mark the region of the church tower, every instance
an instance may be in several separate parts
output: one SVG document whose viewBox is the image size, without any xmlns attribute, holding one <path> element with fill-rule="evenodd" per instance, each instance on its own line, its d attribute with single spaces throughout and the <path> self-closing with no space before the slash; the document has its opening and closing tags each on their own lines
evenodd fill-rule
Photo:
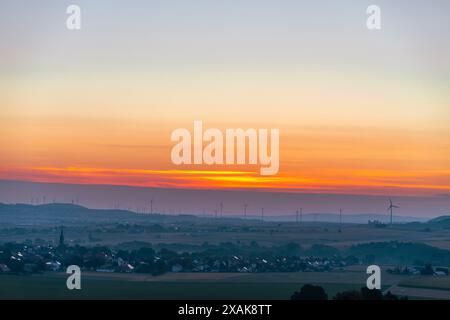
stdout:
<svg viewBox="0 0 450 320">
<path fill-rule="evenodd" d="M 64 230 L 62 226 L 61 229 L 59 240 L 59 247 L 64 247 L 65 245 L 64 240 L 65 242 L 64 237 Z"/>
</svg>

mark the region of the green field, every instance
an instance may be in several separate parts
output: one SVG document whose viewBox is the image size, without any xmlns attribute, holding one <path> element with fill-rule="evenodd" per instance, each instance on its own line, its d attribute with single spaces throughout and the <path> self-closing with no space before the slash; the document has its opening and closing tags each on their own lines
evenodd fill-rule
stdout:
<svg viewBox="0 0 450 320">
<path fill-rule="evenodd" d="M 221 278 L 219 274 L 214 274 L 209 278 L 197 279 L 188 277 L 181 279 L 176 275 L 172 280 L 170 275 L 159 279 L 152 277 L 144 277 L 132 275 L 99 275 L 91 274 L 82 278 L 82 290 L 67 290 L 65 284 L 66 278 L 64 274 L 40 274 L 42 275 L 22 276 L 0 275 L 0 299 L 181 299 L 261 299 L 289 299 L 294 291 L 298 291 L 305 282 L 292 282 L 292 277 L 283 278 L 283 273 L 276 276 L 268 275 L 266 282 L 263 275 L 259 275 L 254 280 L 250 274 L 249 277 Z M 315 283 L 324 287 L 331 297 L 340 291 L 361 287 L 361 285 L 353 283 Z"/>
<path fill-rule="evenodd" d="M 153 276 L 145 274 L 98 273 L 86 272 L 82 274 L 82 290 L 67 290 L 66 285 L 67 274 L 61 273 L 52 273 L 28 275 L 0 275 L 0 299 L 149 299 L 156 300 L 160 299 L 185 300 L 208 299 L 241 300 L 287 300 L 295 291 L 299 291 L 303 285 L 309 283 L 322 286 L 326 291 L 330 299 L 338 292 L 354 289 L 359 289 L 365 285 L 366 277 L 364 268 L 352 268 L 348 270 L 338 272 L 254 273 L 243 274 L 239 273 L 169 273 L 159 276 Z M 406 294 L 412 298 L 427 299 L 448 299 L 450 295 L 450 278 L 445 277 L 417 276 L 407 276 L 393 275 L 382 272 L 382 290 L 388 289 L 401 296 Z"/>
<path fill-rule="evenodd" d="M 424 276 L 426 277 L 415 278 L 417 279 L 412 279 L 408 281 L 404 281 L 400 283 L 400 286 L 405 287 L 421 288 L 428 289 L 434 289 L 445 290 L 450 291 L 450 277 L 442 277 Z"/>
<path fill-rule="evenodd" d="M 388 228 L 376 228 L 366 225 L 349 224 L 343 226 L 343 232 L 338 232 L 339 224 L 321 224 L 307 223 L 300 225 L 289 223 L 279 223 L 269 222 L 262 224 L 256 221 L 245 221 L 240 225 L 218 221 L 213 221 L 209 223 L 192 223 L 187 226 L 183 223 L 175 224 L 183 231 L 171 232 L 136 232 L 132 230 L 124 229 L 116 230 L 116 224 L 96 226 L 69 226 L 65 228 L 66 242 L 71 245 L 93 246 L 97 245 L 118 246 L 124 242 L 129 243 L 134 241 L 151 244 L 156 248 L 160 244 L 174 244 L 201 245 L 206 242 L 210 244 L 220 244 L 226 242 L 250 244 L 253 240 L 262 246 L 272 246 L 295 242 L 306 248 L 314 244 L 322 244 L 332 246 L 339 249 L 345 249 L 356 244 L 371 242 L 389 241 L 418 242 L 449 250 L 448 231 L 443 229 L 437 229 L 432 232 L 425 232 L 415 226 L 398 225 Z M 57 245 L 60 229 L 56 228 L 51 229 L 40 227 L 22 227 L 14 230 L 2 229 L 0 223 L 0 242 L 14 242 L 21 243 L 27 240 L 33 240 L 40 239 Z M 228 226 L 233 231 L 221 231 L 217 228 Z M 96 242 L 89 242 L 89 234 L 95 235 Z M 250 228 L 246 231 L 242 229 L 243 225 Z"/>
</svg>

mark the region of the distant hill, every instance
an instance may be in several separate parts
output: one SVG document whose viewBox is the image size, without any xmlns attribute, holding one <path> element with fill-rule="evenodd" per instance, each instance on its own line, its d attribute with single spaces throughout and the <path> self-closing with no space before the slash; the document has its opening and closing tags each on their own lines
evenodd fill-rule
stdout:
<svg viewBox="0 0 450 320">
<path fill-rule="evenodd" d="M 351 223 L 366 224 L 370 220 L 377 220 L 384 223 L 388 223 L 390 220 L 390 215 L 372 214 L 343 214 L 342 219 L 342 223 Z M 340 218 L 339 219 L 339 214 L 314 213 L 303 214 L 302 221 L 309 222 L 321 222 L 338 223 Z M 425 222 L 429 219 L 420 217 L 403 216 L 399 216 L 395 215 L 393 219 L 395 223 Z M 267 217 L 267 220 L 280 221 L 295 221 L 295 215 L 290 215 L 288 216 L 277 216 Z"/>
<path fill-rule="evenodd" d="M 38 205 L 22 204 L 4 204 L 0 203 L 0 223 L 4 224 L 28 226 L 39 225 L 59 225 L 101 223 L 112 223 L 116 222 L 125 223 L 144 223 L 175 222 L 211 221 L 216 220 L 209 216 L 199 216 L 188 214 L 171 215 L 157 214 L 145 214 L 127 210 L 117 209 L 91 209 L 80 205 L 63 203 L 55 203 Z M 342 216 L 342 223 L 358 223 L 365 224 L 370 220 L 377 220 L 383 222 L 388 222 L 390 218 L 386 215 L 347 215 Z M 335 223 L 339 223 L 339 215 L 335 214 L 312 213 L 303 215 L 302 222 Z M 426 218 L 421 218 L 401 216 L 394 216 L 394 223 L 422 222 L 426 222 Z M 286 216 L 266 216 L 264 221 L 281 222 L 288 222 L 295 221 L 295 216 L 290 215 Z M 224 216 L 223 219 L 230 223 L 242 223 L 241 216 Z M 259 216 L 250 216 L 249 219 L 259 220 Z M 448 222 L 450 225 L 450 216 Z"/>
<path fill-rule="evenodd" d="M 126 209 L 147 208 L 149 211 L 150 199 L 154 199 L 153 207 L 158 212 L 170 214 L 181 213 L 208 216 L 212 216 L 222 202 L 224 216 L 243 216 L 243 203 L 248 204 L 247 217 L 260 218 L 260 208 L 264 208 L 265 217 L 286 216 L 285 221 L 293 221 L 297 208 L 304 208 L 304 219 L 310 219 L 306 214 L 319 214 L 318 221 L 324 221 L 337 222 L 336 215 L 321 216 L 324 214 L 337 214 L 342 207 L 344 214 L 356 215 L 346 222 L 367 223 L 367 219 L 389 221 L 387 209 L 389 197 L 381 195 L 318 194 L 290 192 L 274 192 L 266 190 L 234 190 L 158 188 L 122 186 L 51 183 L 0 180 L 0 202 L 9 203 L 45 203 L 44 198 L 53 202 L 68 203 L 75 199 L 77 203 L 90 208 L 101 208 L 105 209 L 118 207 Z M 391 200 L 400 207 L 394 211 L 396 222 L 407 222 L 419 220 L 417 217 L 431 218 L 444 214 L 450 206 L 450 197 L 426 197 L 396 196 Z M 357 215 L 369 215 L 358 218 Z"/>
<path fill-rule="evenodd" d="M 428 223 L 433 225 L 436 226 L 446 228 L 450 228 L 450 215 L 445 215 L 429 220 Z"/>
<path fill-rule="evenodd" d="M 19 204 L 0 204 L 0 219 L 3 224 L 20 225 L 58 225 L 102 223 L 115 222 L 127 223 L 150 222 L 159 222 L 168 220 L 181 221 L 198 219 L 197 217 L 184 215 L 182 216 L 172 216 L 156 214 L 140 214 L 132 211 L 113 209 L 91 209 L 78 205 L 73 204 L 57 203 L 39 205 Z"/>
<path fill-rule="evenodd" d="M 436 223 L 448 221 L 450 220 L 450 215 L 442 215 L 444 216 L 440 216 L 433 219 L 429 220 L 429 223 Z"/>
<path fill-rule="evenodd" d="M 390 242 L 376 242 L 360 244 L 355 245 L 346 250 L 346 254 L 355 256 L 363 260 L 364 263 L 391 264 L 418 265 L 428 263 L 441 266 L 450 266 L 450 250 L 441 249 L 421 243 L 412 243 L 392 241 Z"/>
</svg>

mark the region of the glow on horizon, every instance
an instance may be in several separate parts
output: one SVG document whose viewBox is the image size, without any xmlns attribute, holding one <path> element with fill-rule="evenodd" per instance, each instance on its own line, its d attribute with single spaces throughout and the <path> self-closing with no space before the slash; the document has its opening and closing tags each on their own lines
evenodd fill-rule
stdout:
<svg viewBox="0 0 450 320">
<path fill-rule="evenodd" d="M 430 184 L 426 182 L 411 180 L 411 178 L 418 178 L 419 174 L 410 172 L 404 173 L 381 171 L 366 172 L 354 171 L 341 172 L 335 179 L 329 178 L 329 173 L 321 177 L 314 175 L 302 177 L 291 176 L 283 174 L 275 177 L 264 177 L 255 172 L 248 171 L 168 170 L 148 170 L 105 168 L 86 168 L 74 167 L 62 168 L 40 167 L 16 168 L 12 171 L 0 168 L 0 176 L 4 179 L 11 180 L 20 179 L 36 182 L 43 182 L 73 184 L 89 184 L 152 187 L 194 189 L 215 189 L 219 190 L 234 189 L 242 189 L 267 191 L 347 194 L 383 195 L 389 190 L 390 194 L 395 195 L 433 196 L 437 193 L 450 192 L 450 185 L 441 183 Z M 424 172 L 421 178 L 450 177 L 450 171 Z"/>
<path fill-rule="evenodd" d="M 120 2 L 79 0 L 88 21 L 79 33 L 69 33 L 58 27 L 61 13 L 55 2 L 24 11 L 29 2 L 15 1 L 0 4 L 0 13 L 9 13 L 0 23 L 0 56 L 0 179 L 66 183 L 101 184 L 180 188 L 223 189 L 350 194 L 377 194 L 429 196 L 450 192 L 450 81 L 449 46 L 450 30 L 446 15 L 450 8 L 449 2 L 439 1 L 435 11 L 427 1 L 381 1 L 385 24 L 379 33 L 368 33 L 365 27 L 365 6 L 351 1 L 223 1 L 127 2 L 129 9 L 124 11 Z M 280 128 L 280 174 L 274 178 L 260 177 L 248 167 L 175 167 L 170 162 L 170 132 L 179 127 L 190 128 L 195 119 L 202 120 L 210 128 Z M 45 17 L 37 29 L 35 16 Z"/>
</svg>

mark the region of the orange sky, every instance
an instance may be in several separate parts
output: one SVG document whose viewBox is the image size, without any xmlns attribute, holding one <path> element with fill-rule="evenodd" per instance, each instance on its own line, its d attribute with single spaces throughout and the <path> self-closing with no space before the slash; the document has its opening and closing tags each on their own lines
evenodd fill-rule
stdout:
<svg viewBox="0 0 450 320">
<path fill-rule="evenodd" d="M 0 170 L 0 179 L 69 183 L 126 185 L 185 188 L 244 188 L 296 192 L 398 195 L 430 195 L 447 193 L 450 189 L 450 171 L 446 161 L 449 157 L 450 140 L 433 132 L 386 128 L 382 131 L 375 128 L 339 127 L 286 126 L 281 129 L 280 172 L 275 176 L 259 176 L 259 166 L 176 166 L 171 163 L 170 151 L 174 143 L 170 142 L 170 128 L 147 125 L 145 121 L 135 121 L 133 125 L 117 122 L 100 122 L 97 126 L 88 120 L 74 123 L 50 120 L 44 121 L 29 118 L 21 121 L 10 121 L 0 129 L 3 137 L 7 136 L 15 138 L 2 141 L 2 163 Z M 192 131 L 192 122 L 185 126 Z M 155 127 L 163 129 L 158 132 Z"/>
<path fill-rule="evenodd" d="M 180 188 L 242 188 L 296 192 L 397 195 L 430 195 L 450 193 L 450 66 L 448 59 L 450 48 L 440 35 L 450 32 L 446 18 L 436 19 L 435 15 L 445 15 L 446 10 L 411 9 L 406 16 L 398 4 L 385 4 L 384 9 L 392 15 L 381 32 L 368 32 L 365 23 L 365 8 L 352 4 L 343 5 L 327 1 L 328 12 L 333 14 L 332 20 L 316 2 L 308 2 L 307 11 L 294 1 L 290 5 L 227 2 L 177 4 L 184 10 L 176 10 L 164 3 L 141 3 L 124 11 L 119 3 L 107 13 L 94 2 L 86 2 L 83 9 L 93 17 L 80 32 L 68 32 L 60 21 L 63 12 L 51 5 L 33 8 L 45 18 L 37 29 L 34 16 L 11 14 L 0 32 L 0 97 L 0 179 L 49 182 L 152 186 Z M 192 129 L 194 119 L 203 121 L 205 128 L 280 129 L 280 170 L 277 176 L 259 177 L 259 166 L 174 166 L 170 160 L 170 133 L 177 128 Z M 3 9 L 13 12 L 23 12 L 12 3 Z"/>
</svg>

